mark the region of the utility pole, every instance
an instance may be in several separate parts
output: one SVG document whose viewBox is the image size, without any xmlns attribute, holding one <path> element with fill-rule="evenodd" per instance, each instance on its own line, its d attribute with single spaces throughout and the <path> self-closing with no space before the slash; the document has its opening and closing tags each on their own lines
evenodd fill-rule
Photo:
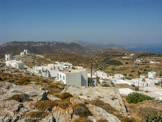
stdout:
<svg viewBox="0 0 162 122">
<path fill-rule="evenodd" d="M 91 81 L 90 85 L 92 86 L 93 79 L 92 78 L 92 69 L 93 71 L 92 66 L 92 62 L 93 64 L 92 59 L 91 57 Z"/>
</svg>

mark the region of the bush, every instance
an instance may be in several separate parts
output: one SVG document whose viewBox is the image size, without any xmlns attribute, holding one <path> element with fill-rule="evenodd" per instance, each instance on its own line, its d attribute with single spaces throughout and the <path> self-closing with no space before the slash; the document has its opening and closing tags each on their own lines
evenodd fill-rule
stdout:
<svg viewBox="0 0 162 122">
<path fill-rule="evenodd" d="M 139 91 L 139 87 L 135 87 L 135 91 Z"/>
<path fill-rule="evenodd" d="M 80 104 L 76 104 L 72 106 L 73 110 L 75 115 L 79 115 L 81 117 L 85 117 L 93 115 L 91 113 L 85 104 L 79 103 Z"/>
<path fill-rule="evenodd" d="M 77 119 L 73 122 L 93 122 L 90 120 L 86 117 L 81 117 Z"/>
<path fill-rule="evenodd" d="M 26 94 L 19 94 L 17 95 L 13 95 L 13 96 L 8 98 L 8 100 L 14 100 L 20 102 L 24 102 L 29 100 L 29 96 Z"/>
<path fill-rule="evenodd" d="M 110 85 L 108 84 L 103 84 L 102 87 L 110 87 Z"/>
<path fill-rule="evenodd" d="M 65 99 L 73 97 L 70 93 L 66 92 L 58 94 L 55 94 L 53 95 L 63 100 L 65 100 Z"/>
<path fill-rule="evenodd" d="M 48 110 L 46 109 L 53 110 L 51 109 L 55 106 L 59 106 L 58 105 L 57 101 L 45 100 L 41 101 L 39 101 L 35 103 L 35 107 L 40 110 L 43 111 Z"/>
<path fill-rule="evenodd" d="M 145 95 L 143 94 L 137 93 L 136 92 L 129 94 L 126 98 L 127 102 L 130 103 L 136 103 L 141 102 L 145 100 L 153 100 L 153 98 Z"/>
<path fill-rule="evenodd" d="M 110 60 L 109 58 L 105 58 L 103 61 L 103 63 L 110 65 L 118 65 L 116 66 L 121 65 L 122 65 L 122 62 L 115 60 Z"/>
<path fill-rule="evenodd" d="M 40 120 L 44 118 L 44 117 L 48 115 L 47 113 L 40 111 L 36 111 L 34 112 L 30 112 L 25 114 L 25 121 L 28 122 L 40 122 Z"/>
<path fill-rule="evenodd" d="M 71 104 L 70 99 L 67 99 L 63 100 L 57 100 L 53 101 L 51 100 L 47 100 L 39 101 L 35 103 L 35 108 L 36 108 L 42 111 L 46 111 L 47 109 L 51 111 L 52 111 L 53 107 L 58 106 L 63 109 L 64 109 L 68 108 L 70 104 Z"/>
<path fill-rule="evenodd" d="M 146 114 L 144 118 L 145 118 L 146 122 L 161 122 L 162 120 L 162 113 L 158 112 L 159 113 L 152 113 Z"/>
</svg>

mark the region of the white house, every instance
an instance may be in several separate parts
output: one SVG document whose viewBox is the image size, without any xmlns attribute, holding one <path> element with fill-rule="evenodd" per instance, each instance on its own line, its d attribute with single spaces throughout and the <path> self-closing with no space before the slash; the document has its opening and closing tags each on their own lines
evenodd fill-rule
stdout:
<svg viewBox="0 0 162 122">
<path fill-rule="evenodd" d="M 133 85 L 143 87 L 153 87 L 155 84 L 155 82 L 149 79 L 144 79 L 146 80 L 142 79 L 133 79 L 131 80 Z"/>
<path fill-rule="evenodd" d="M 20 56 L 25 56 L 29 54 L 29 51 L 25 49 L 23 52 L 20 52 Z"/>
<path fill-rule="evenodd" d="M 126 79 L 124 75 L 120 74 L 115 74 L 113 78 L 118 79 L 125 80 Z"/>
<path fill-rule="evenodd" d="M 133 54 L 130 54 L 130 56 L 134 56 L 136 54 L 131 53 Z"/>
<path fill-rule="evenodd" d="M 108 77 L 108 76 L 105 72 L 101 71 L 96 71 L 95 74 L 96 76 L 102 79 L 107 79 Z"/>
<path fill-rule="evenodd" d="M 136 63 L 141 63 L 141 60 L 139 59 L 137 59 L 133 62 Z"/>
<path fill-rule="evenodd" d="M 158 62 L 150 60 L 150 64 L 160 64 L 160 62 Z"/>
<path fill-rule="evenodd" d="M 24 63 L 20 61 L 12 60 L 8 61 L 6 61 L 6 66 L 11 67 L 18 69 L 24 69 Z"/>
<path fill-rule="evenodd" d="M 155 79 L 156 77 L 156 72 L 148 72 L 148 78 Z"/>
<path fill-rule="evenodd" d="M 88 72 L 83 70 L 70 70 L 72 71 L 67 71 L 59 72 L 57 78 L 57 80 L 65 84 L 76 86 L 88 86 Z"/>
<path fill-rule="evenodd" d="M 41 76 L 46 77 L 57 77 L 58 71 L 57 69 L 52 68 L 48 66 L 37 66 L 33 67 L 34 74 L 35 73 Z"/>
<path fill-rule="evenodd" d="M 6 61 L 14 59 L 13 58 L 11 54 L 10 54 L 5 54 L 5 59 Z"/>
</svg>

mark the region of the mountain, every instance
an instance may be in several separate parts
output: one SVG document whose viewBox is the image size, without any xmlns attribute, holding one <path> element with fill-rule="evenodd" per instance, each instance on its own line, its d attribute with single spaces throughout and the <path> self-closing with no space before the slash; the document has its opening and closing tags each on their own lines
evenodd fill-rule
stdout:
<svg viewBox="0 0 162 122">
<path fill-rule="evenodd" d="M 37 41 L 39 42 L 31 41 L 26 41 L 22 42 L 16 41 L 11 41 L 13 42 L 8 42 L 1 45 L 0 46 L 0 57 L 4 57 L 4 53 L 5 54 L 9 53 L 14 55 L 17 54 L 18 54 L 24 50 L 24 49 L 28 49 L 31 53 L 40 54 L 49 54 L 57 52 L 64 52 L 73 54 L 86 55 L 92 55 L 97 53 L 101 51 L 111 52 L 115 52 L 128 53 L 135 53 L 135 51 L 130 50 L 126 49 L 123 47 L 116 47 L 114 48 L 115 45 L 112 44 L 106 45 L 99 44 L 99 45 L 91 43 L 81 43 L 73 41 L 67 42 L 56 42 L 58 41 L 47 42 Z"/>
<path fill-rule="evenodd" d="M 116 52 L 128 53 L 128 54 L 132 53 L 136 53 L 138 52 L 133 50 L 127 49 L 125 49 L 125 48 L 121 46 L 118 46 L 112 49 Z"/>
<path fill-rule="evenodd" d="M 85 48 L 78 44 L 73 42 L 55 42 L 57 41 L 49 42 L 41 42 L 27 41 L 23 42 L 13 41 L 14 42 L 10 42 L 4 43 L 4 44 L 0 46 L 0 54 L 3 55 L 7 53 L 15 54 L 19 54 L 21 52 L 25 49 L 31 50 L 30 51 L 31 53 L 42 54 L 47 54 L 55 52 L 65 52 L 72 53 L 81 54 L 85 53 Z"/>
</svg>

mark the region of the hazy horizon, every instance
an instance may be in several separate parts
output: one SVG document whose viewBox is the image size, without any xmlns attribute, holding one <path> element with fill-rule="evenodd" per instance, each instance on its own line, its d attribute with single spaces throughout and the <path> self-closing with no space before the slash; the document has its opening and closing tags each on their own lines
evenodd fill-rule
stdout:
<svg viewBox="0 0 162 122">
<path fill-rule="evenodd" d="M 145 46 L 154 44 L 155 45 L 162 45 L 162 1 L 160 0 L 0 0 L 0 44 L 10 41 L 29 41 L 27 40 L 36 41 L 67 41 L 76 40 L 94 43 L 108 44 L 111 43 L 128 46 L 137 46 L 141 45 Z"/>
</svg>

